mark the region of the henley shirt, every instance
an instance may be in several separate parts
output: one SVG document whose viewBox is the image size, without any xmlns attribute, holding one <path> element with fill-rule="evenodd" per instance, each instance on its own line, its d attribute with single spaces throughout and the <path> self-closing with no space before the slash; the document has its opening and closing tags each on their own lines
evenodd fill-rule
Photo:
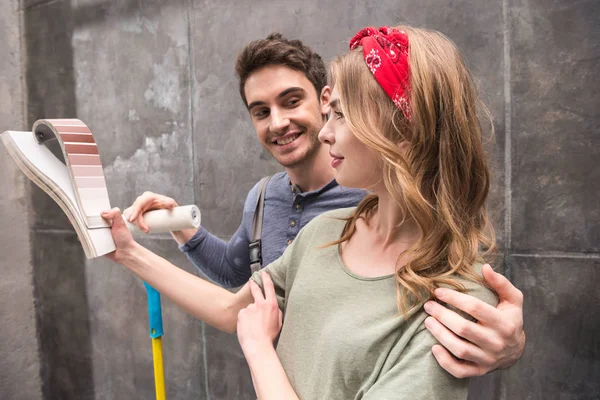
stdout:
<svg viewBox="0 0 600 400">
<path fill-rule="evenodd" d="M 364 190 L 343 188 L 334 180 L 316 191 L 302 192 L 292 184 L 286 171 L 273 175 L 267 186 L 265 194 L 261 250 L 264 267 L 280 257 L 285 250 L 294 240 L 299 231 L 311 220 L 324 212 L 336 209 L 356 206 L 366 194 Z M 251 240 L 252 224 L 258 198 L 260 181 L 249 192 L 245 202 L 241 224 L 231 239 L 227 242 L 215 236 L 201 226 L 197 232 L 188 242 L 179 247 L 193 264 L 210 279 L 221 286 L 229 288 L 241 286 L 249 280 L 251 273 L 248 247 Z"/>
</svg>

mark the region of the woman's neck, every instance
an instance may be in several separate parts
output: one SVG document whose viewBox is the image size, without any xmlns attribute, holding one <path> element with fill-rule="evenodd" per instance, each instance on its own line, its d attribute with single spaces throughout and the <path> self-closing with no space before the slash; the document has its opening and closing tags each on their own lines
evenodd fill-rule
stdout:
<svg viewBox="0 0 600 400">
<path fill-rule="evenodd" d="M 368 223 L 381 244 L 383 249 L 390 247 L 395 247 L 399 246 L 405 248 L 410 247 L 420 239 L 421 231 L 415 220 L 409 216 L 405 217 L 401 209 L 395 200 L 386 191 L 382 193 L 378 193 L 379 200 L 378 205 Z"/>
</svg>

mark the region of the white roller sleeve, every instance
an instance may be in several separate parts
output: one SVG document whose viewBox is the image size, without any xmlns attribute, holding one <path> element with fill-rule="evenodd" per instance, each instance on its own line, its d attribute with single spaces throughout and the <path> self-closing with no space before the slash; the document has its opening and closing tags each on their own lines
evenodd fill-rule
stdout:
<svg viewBox="0 0 600 400">
<path fill-rule="evenodd" d="M 149 228 L 149 233 L 156 233 L 176 231 L 184 229 L 199 228 L 201 220 L 201 213 L 197 206 L 193 205 L 175 207 L 171 210 L 163 209 L 149 211 L 143 214 L 144 221 Z M 133 233 L 145 233 L 134 224 L 130 223 L 124 218 L 129 229 Z"/>
</svg>

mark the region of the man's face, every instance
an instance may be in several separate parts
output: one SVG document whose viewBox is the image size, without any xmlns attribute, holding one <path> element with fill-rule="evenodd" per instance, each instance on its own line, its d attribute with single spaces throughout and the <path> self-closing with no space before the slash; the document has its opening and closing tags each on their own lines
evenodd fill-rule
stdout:
<svg viewBox="0 0 600 400">
<path fill-rule="evenodd" d="M 315 155 L 320 146 L 318 135 L 325 122 L 324 115 L 328 112 L 329 88 L 324 88 L 323 93 L 318 96 L 314 87 L 302 72 L 296 71 L 284 66 L 272 65 L 262 68 L 252 73 L 248 78 L 245 84 L 245 92 L 249 112 L 259 140 L 278 162 L 285 167 L 294 167 L 311 158 Z"/>
</svg>

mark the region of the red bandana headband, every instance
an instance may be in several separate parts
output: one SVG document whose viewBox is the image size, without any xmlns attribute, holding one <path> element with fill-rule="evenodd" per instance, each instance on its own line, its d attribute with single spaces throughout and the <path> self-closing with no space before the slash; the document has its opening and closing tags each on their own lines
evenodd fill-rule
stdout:
<svg viewBox="0 0 600 400">
<path fill-rule="evenodd" d="M 409 101 L 410 89 L 410 71 L 408 59 L 409 46 L 408 35 L 403 31 L 388 27 L 381 27 L 377 29 L 373 27 L 367 27 L 360 30 L 350 41 L 349 46 L 351 50 L 362 45 L 365 62 L 384 91 L 404 115 L 409 121 L 411 114 Z"/>
</svg>

